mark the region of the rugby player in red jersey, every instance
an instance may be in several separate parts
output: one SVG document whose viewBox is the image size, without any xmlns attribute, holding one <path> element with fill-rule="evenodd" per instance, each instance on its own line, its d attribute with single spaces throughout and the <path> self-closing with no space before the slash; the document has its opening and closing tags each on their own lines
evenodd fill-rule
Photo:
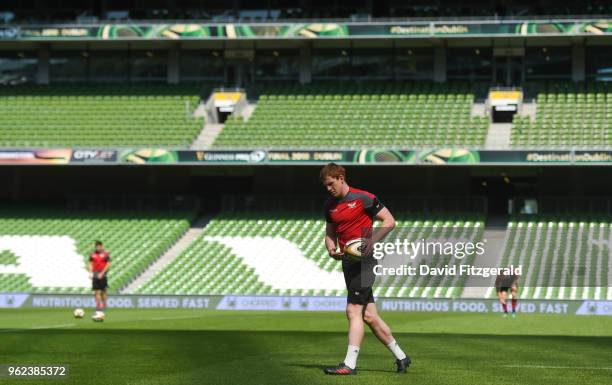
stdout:
<svg viewBox="0 0 612 385">
<path fill-rule="evenodd" d="M 504 310 L 503 318 L 506 319 L 508 318 L 508 306 L 507 302 L 508 296 L 508 291 L 512 292 L 511 293 L 512 299 L 512 318 L 516 318 L 516 311 L 518 304 L 518 274 L 508 275 L 502 273 L 496 277 L 495 285 L 499 302 L 502 306 L 503 312 Z"/>
<path fill-rule="evenodd" d="M 380 203 L 376 196 L 368 192 L 351 187 L 347 184 L 345 168 L 331 162 L 322 168 L 320 175 L 321 181 L 331 196 L 325 203 L 326 229 L 325 244 L 329 254 L 334 259 L 341 260 L 346 286 L 348 291 L 346 313 L 349 325 L 347 354 L 344 361 L 337 366 L 324 369 L 325 374 L 342 375 L 357 374 L 356 365 L 360 348 L 364 335 L 364 323 L 368 325 L 374 334 L 394 355 L 398 373 L 405 373 L 411 362 L 410 358 L 404 353 L 393 337 L 390 329 L 377 312 L 371 284 L 374 280 L 373 271 L 364 269 L 367 275 L 371 271 L 371 276 L 364 280 L 360 261 L 348 261 L 343 252 L 346 242 L 353 239 L 363 238 L 365 234 L 372 234 L 366 249 L 366 255 L 371 253 L 372 245 L 379 241 L 395 227 L 395 221 L 389 210 Z M 381 227 L 375 232 L 371 232 L 374 219 L 382 221 Z"/>
<path fill-rule="evenodd" d="M 107 272 L 111 265 L 109 253 L 105 250 L 102 241 L 95 241 L 95 251 L 90 254 L 90 274 L 92 277 L 92 288 L 95 294 L 96 308 L 96 312 L 105 312 L 106 304 L 107 295 L 106 290 L 108 286 L 107 279 Z"/>
</svg>

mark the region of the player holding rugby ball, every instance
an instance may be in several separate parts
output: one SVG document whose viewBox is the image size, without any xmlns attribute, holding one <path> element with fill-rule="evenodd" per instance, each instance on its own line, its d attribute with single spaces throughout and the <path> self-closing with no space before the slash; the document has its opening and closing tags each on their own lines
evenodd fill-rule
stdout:
<svg viewBox="0 0 612 385">
<path fill-rule="evenodd" d="M 374 300 L 372 289 L 374 274 L 371 269 L 361 269 L 361 261 L 347 259 L 344 253 L 346 242 L 371 234 L 369 241 L 363 247 L 363 254 L 370 255 L 373 244 L 379 241 L 395 227 L 395 221 L 389 210 L 380 203 L 376 196 L 368 192 L 351 187 L 347 184 L 345 168 L 331 162 L 320 170 L 320 179 L 330 195 L 325 204 L 326 227 L 325 244 L 329 254 L 334 259 L 341 260 L 346 286 L 348 291 L 346 313 L 349 322 L 348 349 L 344 361 L 335 367 L 325 368 L 324 373 L 334 375 L 357 375 L 356 362 L 364 335 L 364 323 L 368 325 L 375 335 L 395 356 L 398 373 L 405 373 L 411 362 L 410 358 L 404 353 L 393 337 L 390 329 L 378 314 Z M 372 232 L 373 220 L 379 220 L 383 223 L 376 233 Z M 364 277 L 362 274 L 368 270 L 371 276 Z"/>
</svg>

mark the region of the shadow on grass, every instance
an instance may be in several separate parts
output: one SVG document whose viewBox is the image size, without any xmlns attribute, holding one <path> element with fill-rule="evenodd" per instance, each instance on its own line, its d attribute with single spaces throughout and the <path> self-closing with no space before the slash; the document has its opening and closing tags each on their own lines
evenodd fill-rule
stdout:
<svg viewBox="0 0 612 385">
<path fill-rule="evenodd" d="M 335 365 L 333 364 L 326 365 L 314 364 L 292 364 L 292 363 L 285 366 L 292 367 L 297 367 L 305 369 L 317 369 L 322 371 L 326 368 Z M 391 373 L 395 373 L 395 371 L 393 370 L 368 369 L 364 369 L 358 368 L 358 372 L 370 372 Z"/>
</svg>

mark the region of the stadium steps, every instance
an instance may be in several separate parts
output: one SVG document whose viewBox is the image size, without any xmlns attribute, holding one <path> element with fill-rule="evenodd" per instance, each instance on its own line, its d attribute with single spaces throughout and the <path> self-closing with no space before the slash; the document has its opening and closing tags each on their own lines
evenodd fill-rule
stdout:
<svg viewBox="0 0 612 385">
<path fill-rule="evenodd" d="M 172 246 L 167 251 L 154 261 L 128 284 L 121 289 L 119 293 L 126 294 L 131 294 L 145 283 L 176 258 L 200 236 L 204 228 L 209 221 L 211 217 L 204 217 L 192 224 Z"/>
<path fill-rule="evenodd" d="M 346 293 L 339 263 L 328 256 L 321 238 L 325 227 L 324 220 L 318 216 L 295 212 L 285 212 L 282 218 L 266 212 L 226 212 L 212 219 L 199 238 L 190 245 L 175 259 L 133 292 L 137 294 L 195 294 L 226 295 L 235 294 L 258 295 L 315 295 L 338 296 Z M 409 232 L 405 234 L 415 241 L 438 234 L 453 238 L 476 239 L 482 236 L 483 221 L 468 214 L 454 219 L 449 216 L 438 218 L 434 216 L 423 218 L 397 213 L 398 228 Z M 376 290 L 375 295 L 391 297 L 456 297 L 460 295 L 465 280 L 446 277 L 429 277 L 406 285 L 398 280 Z M 440 257 L 440 263 L 456 263 L 450 257 Z M 464 261 L 471 261 L 470 255 Z"/>
<path fill-rule="evenodd" d="M 328 273 L 332 271 L 341 274 L 339 268 L 327 254 L 320 239 L 324 226 L 324 219 L 306 214 L 286 211 L 282 218 L 267 212 L 228 212 L 217 216 L 210 221 L 199 238 L 194 242 L 178 257 L 142 286 L 135 291 L 138 294 L 261 294 L 276 295 L 295 294 L 340 295 L 342 290 L 339 286 L 337 290 L 291 290 L 282 288 L 292 281 L 298 272 L 283 263 L 290 259 L 297 260 L 306 256 L 310 263 Z M 275 288 L 261 280 L 255 272 L 256 268 L 271 281 L 280 284 Z M 278 259 L 280 255 L 286 258 Z"/>
<path fill-rule="evenodd" d="M 225 124 L 210 123 L 206 123 L 201 131 L 190 147 L 190 149 L 195 150 L 207 149 L 210 148 L 217 137 L 222 130 Z"/>
<path fill-rule="evenodd" d="M 241 115 L 245 121 L 248 121 L 254 113 L 257 106 L 257 102 L 253 103 L 248 102 L 243 108 L 241 112 Z"/>
<path fill-rule="evenodd" d="M 526 117 L 530 118 L 531 121 L 535 121 L 537 113 L 537 103 L 534 101 L 530 101 L 526 102 L 524 101 L 520 112 L 520 116 L 522 117 Z"/>
<path fill-rule="evenodd" d="M 486 240 L 485 249 L 485 253 L 481 255 L 476 255 L 474 262 L 474 266 L 487 267 L 496 267 L 500 265 L 502 255 L 503 247 L 507 239 L 507 232 L 505 227 L 487 225 L 484 231 L 483 240 Z M 483 280 L 475 277 L 470 277 L 466 280 L 466 284 L 461 296 L 463 298 L 485 298 L 489 296 L 489 291 L 490 285 L 482 287 Z"/>
<path fill-rule="evenodd" d="M 486 107 L 486 103 L 482 102 L 474 102 L 471 109 L 470 116 L 473 117 L 486 117 L 487 115 Z"/>
<path fill-rule="evenodd" d="M 612 286 L 610 246 L 612 235 L 609 217 L 593 218 L 577 216 L 545 216 L 515 217 L 508 224 L 508 235 L 502 259 L 502 266 L 523 264 L 524 275 L 519 279 L 520 297 L 526 299 L 569 299 L 573 300 L 588 299 L 612 299 L 610 287 Z M 495 297 L 495 290 L 489 289 L 489 296 Z"/>
<path fill-rule="evenodd" d="M 485 143 L 485 148 L 488 149 L 501 150 L 510 148 L 510 143 L 512 124 L 508 123 L 495 123 L 491 122 L 488 129 L 487 136 Z"/>
<path fill-rule="evenodd" d="M 199 118 L 206 119 L 207 113 L 206 109 L 206 105 L 204 103 L 200 102 L 194 110 L 193 112 L 193 116 L 196 118 Z"/>
</svg>

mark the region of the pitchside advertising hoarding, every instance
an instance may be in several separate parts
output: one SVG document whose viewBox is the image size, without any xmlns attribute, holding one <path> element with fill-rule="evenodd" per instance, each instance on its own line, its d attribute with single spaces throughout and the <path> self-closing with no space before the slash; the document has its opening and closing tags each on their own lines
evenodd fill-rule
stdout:
<svg viewBox="0 0 612 385">
<path fill-rule="evenodd" d="M 76 165 L 99 164 L 136 165 L 176 164 L 189 165 L 274 165 L 324 164 L 334 162 L 341 164 L 368 165 L 475 165 L 593 165 L 612 164 L 612 151 L 585 150 L 474 150 L 458 148 L 440 148 L 420 150 L 408 149 L 374 149 L 352 150 L 331 149 L 327 150 L 307 149 L 274 150 L 258 149 L 232 150 L 176 150 L 160 148 L 122 149 L 52 149 L 40 150 L 34 149 L 0 150 L 0 165 Z"/>
<path fill-rule="evenodd" d="M 612 34 L 612 19 L 586 19 L 584 20 L 564 20 L 554 21 L 548 20 L 502 21 L 498 20 L 450 22 L 444 21 L 420 22 L 361 22 L 339 23 L 232 23 L 216 24 L 194 23 L 158 24 L 120 23 L 91 25 L 74 25 L 8 26 L 0 28 L 0 40 L 227 40 L 270 39 L 383 38 L 401 37 L 408 38 L 490 36 L 510 36 L 603 35 Z"/>
<path fill-rule="evenodd" d="M 346 297 L 259 296 L 190 296 L 168 295 L 159 296 L 143 295 L 110 295 L 108 299 L 108 309 L 195 309 L 285 311 L 344 311 L 346 306 Z M 376 298 L 380 311 L 399 312 L 488 313 L 496 313 L 501 311 L 498 301 L 493 299 L 432 299 Z M 534 314 L 589 315 L 612 316 L 612 301 L 580 300 L 521 300 L 519 310 L 523 313 Z M 0 294 L 0 308 L 95 308 L 94 298 L 90 295 L 64 295 L 13 293 Z"/>
</svg>

